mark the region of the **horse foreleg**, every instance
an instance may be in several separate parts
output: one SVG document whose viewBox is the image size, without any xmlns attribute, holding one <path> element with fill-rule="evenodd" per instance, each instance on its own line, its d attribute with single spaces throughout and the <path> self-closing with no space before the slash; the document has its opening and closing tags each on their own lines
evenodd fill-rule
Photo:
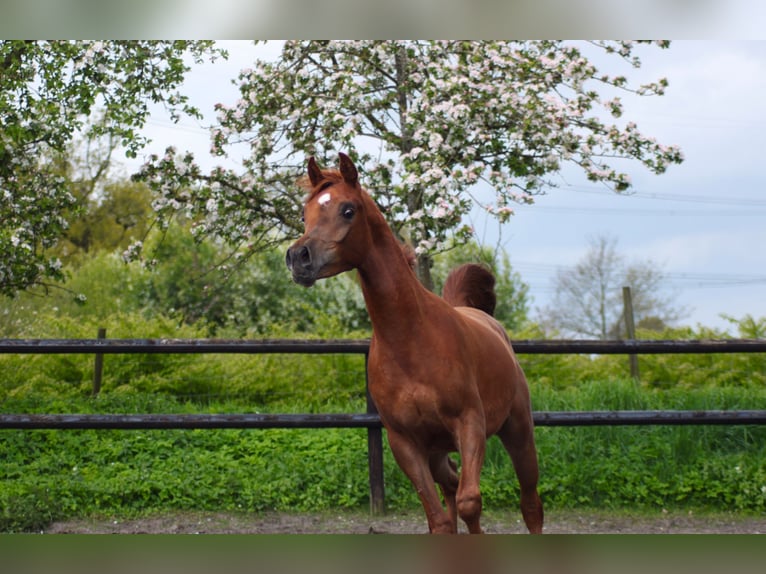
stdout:
<svg viewBox="0 0 766 574">
<path fill-rule="evenodd" d="M 435 481 L 439 484 L 447 509 L 448 514 L 451 522 L 454 526 L 455 532 L 457 529 L 457 517 L 456 494 L 459 483 L 456 464 L 447 453 L 431 455 L 429 462 L 430 469 Z"/>
<path fill-rule="evenodd" d="M 388 439 L 391 450 L 397 463 L 413 484 L 424 508 L 427 517 L 430 533 L 456 533 L 456 524 L 450 518 L 442 506 L 434 483 L 435 479 L 430 469 L 428 455 L 414 443 L 405 437 L 389 430 Z"/>
<path fill-rule="evenodd" d="M 520 485 L 521 512 L 526 525 L 531 534 L 542 534 L 544 515 L 543 506 L 537 491 L 539 476 L 537 453 L 534 441 L 533 426 L 531 414 L 521 414 L 517 417 L 512 417 L 508 419 L 497 433 L 512 460 Z"/>
<path fill-rule="evenodd" d="M 462 520 L 466 523 L 469 533 L 481 533 L 480 518 L 482 510 L 482 499 L 480 491 L 480 477 L 484 459 L 486 444 L 485 426 L 483 420 L 476 419 L 463 425 L 459 432 L 459 449 L 461 457 L 461 465 L 460 480 L 456 497 L 457 509 Z"/>
</svg>

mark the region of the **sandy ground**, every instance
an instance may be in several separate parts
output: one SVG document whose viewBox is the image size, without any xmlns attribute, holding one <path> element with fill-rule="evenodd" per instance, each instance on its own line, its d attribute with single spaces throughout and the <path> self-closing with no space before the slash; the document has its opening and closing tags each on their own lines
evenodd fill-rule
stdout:
<svg viewBox="0 0 766 574">
<path fill-rule="evenodd" d="M 343 511 L 315 513 L 279 513 L 275 512 L 243 514 L 200 512 L 183 512 L 126 520 L 118 518 L 84 519 L 56 522 L 43 532 L 54 534 L 74 533 L 157 534 L 173 533 L 190 534 L 419 534 L 428 532 L 424 516 L 416 512 L 392 513 L 382 516 L 372 516 L 364 512 Z M 697 514 L 690 512 L 666 512 L 631 514 L 596 511 L 554 511 L 547 514 L 544 532 L 554 534 L 755 534 L 766 533 L 766 516 L 743 516 L 732 514 Z M 527 532 L 518 514 L 510 512 L 502 513 L 486 512 L 483 517 L 483 528 L 487 534 L 521 534 Z"/>
</svg>

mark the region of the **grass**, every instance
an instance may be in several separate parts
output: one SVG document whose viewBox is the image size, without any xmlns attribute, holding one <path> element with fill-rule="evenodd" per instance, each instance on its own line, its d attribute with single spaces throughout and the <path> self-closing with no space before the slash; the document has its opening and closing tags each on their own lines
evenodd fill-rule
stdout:
<svg viewBox="0 0 766 574">
<path fill-rule="evenodd" d="M 362 429 L 231 430 L 101 431 L 0 431 L 0 450 L 3 461 L 0 473 L 0 532 L 38 530 L 55 519 L 108 513 L 128 517 L 152 512 L 185 511 L 262 512 L 272 510 L 297 512 L 368 507 L 366 433 Z M 766 428 L 753 426 L 613 427 L 537 428 L 537 439 L 541 469 L 540 491 L 549 509 L 652 509 L 762 512 L 766 507 Z M 613 380 L 560 389 L 533 386 L 536 410 L 766 408 L 766 393 L 763 389 L 717 388 L 675 391 L 643 388 L 630 381 Z M 157 413 L 240 412 L 259 410 L 248 402 L 204 400 L 202 404 L 176 397 L 135 392 L 107 394 L 97 399 L 35 395 L 6 399 L 0 408 L 5 412 L 153 412 Z M 485 507 L 489 510 L 518 507 L 517 483 L 509 460 L 497 439 L 490 440 L 482 480 Z M 418 500 L 409 484 L 385 448 L 386 505 L 394 511 L 418 509 Z M 313 404 L 290 403 L 290 411 L 362 412 L 362 399 L 349 402 Z M 287 405 L 271 404 L 271 412 L 286 412 Z"/>
</svg>

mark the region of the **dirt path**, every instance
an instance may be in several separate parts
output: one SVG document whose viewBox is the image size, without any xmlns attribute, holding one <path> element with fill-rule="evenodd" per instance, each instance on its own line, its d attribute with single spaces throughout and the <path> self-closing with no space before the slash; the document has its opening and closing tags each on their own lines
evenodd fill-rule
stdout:
<svg viewBox="0 0 766 574">
<path fill-rule="evenodd" d="M 51 524 L 46 533 L 99 533 L 142 534 L 178 533 L 245 534 L 367 534 L 371 533 L 410 534 L 426 533 L 427 529 L 424 517 L 418 512 L 393 513 L 380 517 L 373 517 L 366 513 L 343 511 L 316 513 L 275 513 L 242 514 L 199 512 L 180 512 L 127 520 L 116 518 L 61 521 Z M 766 533 L 766 516 L 741 516 L 733 514 L 698 514 L 687 512 L 666 512 L 634 514 L 595 511 L 551 511 L 546 517 L 545 533 L 564 534 L 605 534 L 628 533 L 641 534 L 686 533 L 725 534 L 753 534 Z M 485 532 L 492 534 L 506 534 L 525 533 L 525 529 L 517 514 L 485 512 L 483 522 Z"/>
</svg>

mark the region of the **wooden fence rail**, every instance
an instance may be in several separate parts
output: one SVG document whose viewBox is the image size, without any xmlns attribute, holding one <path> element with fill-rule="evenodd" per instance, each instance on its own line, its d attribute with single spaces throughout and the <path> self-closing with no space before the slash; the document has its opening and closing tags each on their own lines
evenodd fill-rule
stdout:
<svg viewBox="0 0 766 574">
<path fill-rule="evenodd" d="M 134 414 L 127 415 L 67 414 L 0 414 L 0 429 L 113 429 L 122 430 L 177 429 L 224 429 L 229 428 L 262 429 L 285 428 L 382 428 L 379 416 L 371 413 L 356 414 L 338 413 L 334 414 Z M 599 426 L 696 425 L 766 425 L 766 410 L 752 410 L 656 411 L 537 411 L 532 414 L 536 426 Z"/>
<path fill-rule="evenodd" d="M 0 354 L 16 353 L 21 354 L 125 354 L 129 353 L 150 354 L 176 354 L 205 353 L 242 354 L 367 354 L 369 347 L 369 339 L 343 340 L 332 339 L 300 340 L 148 339 L 0 339 Z M 513 347 L 517 354 L 657 354 L 766 353 L 766 339 L 724 339 L 715 340 L 513 340 Z"/>
<path fill-rule="evenodd" d="M 134 429 L 293 428 L 366 428 L 368 435 L 368 456 L 371 512 L 376 515 L 384 511 L 382 426 L 374 405 L 368 396 L 366 413 L 342 414 L 152 414 L 119 415 L 67 414 L 0 414 L 0 429 Z M 50 339 L 0 340 L 0 354 L 95 354 L 94 394 L 100 389 L 102 356 L 106 354 L 161 354 L 218 353 L 237 354 L 369 354 L 369 340 L 283 340 L 155 339 L 106 339 L 101 331 L 97 339 Z M 766 340 L 728 339 L 683 341 L 671 340 L 633 340 L 611 341 L 589 340 L 517 340 L 512 343 L 517 354 L 627 354 L 766 353 Z M 741 425 L 766 424 L 766 410 L 709 411 L 622 411 L 534 412 L 536 426 L 653 425 L 695 425 L 716 424 Z"/>
</svg>

